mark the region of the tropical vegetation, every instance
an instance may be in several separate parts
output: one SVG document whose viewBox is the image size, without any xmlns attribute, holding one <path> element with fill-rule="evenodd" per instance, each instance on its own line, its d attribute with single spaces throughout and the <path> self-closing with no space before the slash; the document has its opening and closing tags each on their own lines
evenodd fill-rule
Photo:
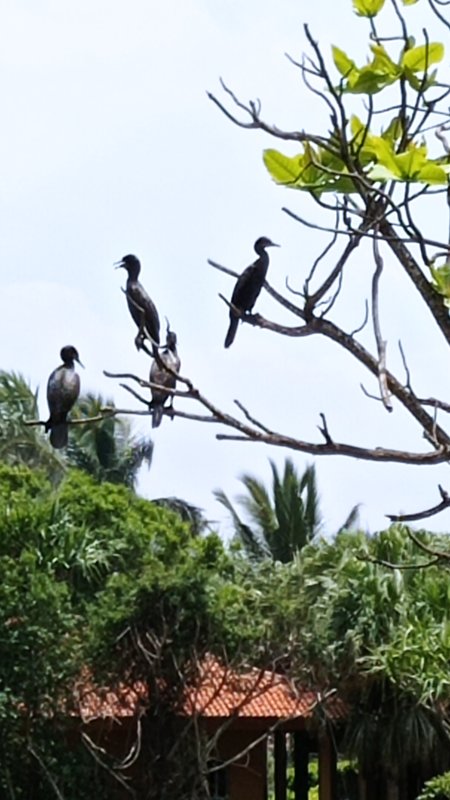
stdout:
<svg viewBox="0 0 450 800">
<path fill-rule="evenodd" d="M 235 669 L 274 665 L 325 694 L 335 690 L 349 709 L 340 751 L 355 760 L 372 781 L 416 779 L 418 792 L 425 778 L 450 767 L 447 707 L 450 696 L 449 666 L 448 573 L 438 565 L 422 568 L 426 557 L 413 542 L 406 527 L 397 525 L 373 536 L 353 531 L 341 531 L 332 541 L 316 536 L 288 562 L 249 559 L 238 548 L 227 551 L 215 533 L 199 536 L 176 514 L 138 497 L 126 486 L 100 483 L 81 471 L 71 470 L 55 490 L 45 473 L 22 466 L 2 465 L 0 477 L 0 786 L 6 797 L 25 798 L 32 778 L 36 800 L 60 792 L 70 797 L 75 780 L 79 786 L 94 780 L 83 796 L 107 794 L 106 777 L 87 752 L 67 749 L 61 735 L 74 702 L 73 687 L 87 667 L 92 680 L 114 687 L 124 680 L 139 680 L 154 688 L 154 709 L 167 736 L 148 739 L 146 754 L 155 765 L 147 791 L 163 798 L 163 775 L 171 762 L 172 792 L 194 786 L 205 769 L 198 743 L 187 737 L 174 749 L 173 708 L 204 657 L 209 652 Z M 427 547 L 445 544 L 424 531 L 414 535 Z M 105 768 L 114 769 L 114 758 L 105 754 Z M 162 741 L 173 745 L 161 752 Z"/>
<path fill-rule="evenodd" d="M 138 472 L 143 464 L 151 465 L 154 444 L 149 437 L 139 437 L 134 433 L 129 419 L 113 415 L 98 419 L 103 408 L 116 409 L 113 401 L 91 393 L 81 395 L 71 415 L 73 419 L 98 418 L 95 423 L 71 426 L 69 447 L 64 455 L 53 449 L 41 425 L 27 425 L 23 423 L 39 419 L 38 389 L 34 391 L 22 375 L 6 371 L 0 371 L 0 461 L 11 464 L 22 464 L 43 469 L 54 483 L 58 483 L 69 467 L 73 466 L 83 470 L 98 480 L 124 484 L 130 488 L 136 489 Z"/>
<path fill-rule="evenodd" d="M 122 484 L 132 489 L 136 488 L 138 473 L 143 463 L 150 467 L 153 453 L 153 442 L 149 437 L 135 436 L 130 421 L 127 417 L 114 415 L 105 416 L 99 422 L 98 418 L 104 408 L 116 409 L 112 399 L 106 399 L 100 394 L 87 393 L 80 396 L 72 415 L 74 419 L 97 418 L 97 422 L 72 426 L 67 455 L 68 466 L 74 466 L 87 472 L 98 480 Z"/>
<path fill-rule="evenodd" d="M 229 511 L 235 532 L 235 542 L 241 544 L 247 555 L 260 560 L 267 557 L 285 564 L 292 561 L 299 551 L 321 533 L 323 526 L 315 466 L 310 464 L 300 475 L 291 458 L 286 458 L 282 475 L 274 461 L 270 460 L 272 475 L 272 485 L 270 491 L 258 477 L 248 473 L 241 475 L 240 480 L 243 484 L 246 492 L 237 497 L 237 505 L 241 507 L 247 521 L 243 520 L 236 508 L 225 493 L 219 489 L 214 492 L 216 499 Z M 355 524 L 358 513 L 358 506 L 354 506 L 341 528 L 350 528 Z"/>
</svg>

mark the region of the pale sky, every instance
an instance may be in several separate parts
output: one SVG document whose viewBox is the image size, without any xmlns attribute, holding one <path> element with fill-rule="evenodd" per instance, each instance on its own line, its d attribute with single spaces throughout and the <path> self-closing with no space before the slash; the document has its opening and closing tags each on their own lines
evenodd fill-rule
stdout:
<svg viewBox="0 0 450 800">
<path fill-rule="evenodd" d="M 298 72 L 285 58 L 286 51 L 299 61 L 306 47 L 302 24 L 306 22 L 328 58 L 332 42 L 361 62 L 365 57 L 366 25 L 352 14 L 350 0 L 325 0 L 314 3 L 289 0 L 126 0 L 78 0 L 77 4 L 58 0 L 3 0 L 0 33 L 0 74 L 2 103 L 1 282 L 0 365 L 20 372 L 41 389 L 42 417 L 46 416 L 45 387 L 49 372 L 58 364 L 60 347 L 74 343 L 86 368 L 81 375 L 83 389 L 102 392 L 124 408 L 138 404 L 101 370 L 134 372 L 147 379 L 150 363 L 134 346 L 135 331 L 122 290 L 125 275 L 112 264 L 130 251 L 141 259 L 143 285 L 178 335 L 182 372 L 217 405 L 234 413 L 233 399 L 238 399 L 261 421 L 279 432 L 319 442 L 320 411 L 325 412 L 332 435 L 338 440 L 363 445 L 423 449 L 421 434 L 397 405 L 391 415 L 361 394 L 360 381 L 375 393 L 377 385 L 334 344 L 318 339 L 289 340 L 242 324 L 230 351 L 223 348 L 229 313 L 217 293 L 231 295 L 234 281 L 206 264 L 209 257 L 239 272 L 254 260 L 253 241 L 265 234 L 282 246 L 271 254 L 269 281 L 282 292 L 286 278 L 299 289 L 324 241 L 282 214 L 281 206 L 318 218 L 306 196 L 273 185 L 261 161 L 264 146 L 296 153 L 296 148 L 233 126 L 206 97 L 207 89 L 222 98 L 219 76 L 244 100 L 261 98 L 264 118 L 280 127 L 321 132 L 329 126 L 322 106 L 306 92 Z M 140 490 L 147 498 L 177 495 L 198 506 L 228 534 L 226 516 L 211 494 L 219 486 L 233 498 L 240 491 L 239 474 L 249 472 L 269 481 L 269 457 L 281 465 L 290 454 L 301 471 L 313 458 L 253 443 L 217 442 L 218 426 L 166 419 L 154 434 L 155 448 L 152 469 L 141 474 Z M 404 467 L 323 457 L 316 462 L 327 532 L 335 531 L 353 505 L 361 502 L 362 525 L 373 531 L 386 525 L 385 513 L 424 508 L 438 502 L 437 483 L 450 487 L 449 467 Z M 388 365 L 396 371 L 400 364 L 397 341 L 402 338 L 418 393 L 450 398 L 448 352 L 421 310 L 416 295 L 396 269 L 383 274 L 384 294 L 381 309 L 384 336 L 388 339 Z M 371 276 L 361 249 L 348 272 L 347 297 L 332 317 L 350 331 L 361 321 Z M 255 309 L 272 319 L 294 324 L 264 292 Z M 407 11 L 418 33 L 428 21 L 424 3 Z M 450 518 L 449 511 L 427 522 L 429 529 L 448 530 Z M 442 240 L 447 236 L 447 217 L 436 214 L 433 233 Z M 152 435 L 150 418 L 136 423 L 144 433 Z M 200 412 L 193 401 L 177 402 L 179 408 Z M 361 337 L 373 351 L 371 327 Z"/>
</svg>

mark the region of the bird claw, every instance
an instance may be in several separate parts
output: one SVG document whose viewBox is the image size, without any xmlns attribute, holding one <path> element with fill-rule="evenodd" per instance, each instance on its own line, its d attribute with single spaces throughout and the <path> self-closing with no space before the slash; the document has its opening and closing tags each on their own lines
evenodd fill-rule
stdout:
<svg viewBox="0 0 450 800">
<path fill-rule="evenodd" d="M 138 351 L 143 348 L 145 336 L 141 333 L 138 333 L 134 341 L 136 347 Z"/>
<path fill-rule="evenodd" d="M 153 358 L 155 356 L 155 352 L 151 352 L 145 343 L 146 337 L 144 333 L 138 333 L 134 341 L 136 347 L 138 351 L 143 350 L 148 356 Z"/>
</svg>

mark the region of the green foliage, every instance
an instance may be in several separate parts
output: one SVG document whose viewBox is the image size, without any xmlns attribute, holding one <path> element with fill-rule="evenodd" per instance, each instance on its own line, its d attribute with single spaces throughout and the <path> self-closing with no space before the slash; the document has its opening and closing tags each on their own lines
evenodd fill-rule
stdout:
<svg viewBox="0 0 450 800">
<path fill-rule="evenodd" d="M 368 17 L 372 17 L 376 16 L 383 7 L 386 0 L 353 0 L 353 4 L 355 12 L 360 16 Z"/>
<path fill-rule="evenodd" d="M 353 6 L 358 16 L 368 18 L 371 25 L 370 57 L 365 65 L 358 65 L 350 55 L 337 46 L 332 46 L 332 59 L 340 77 L 338 85 L 333 88 L 324 63 L 320 68 L 325 99 L 330 93 L 339 111 L 332 114 L 333 129 L 327 136 L 302 134 L 302 152 L 291 157 L 272 149 L 265 150 L 263 154 L 264 163 L 273 180 L 278 184 L 319 195 L 326 192 L 334 192 L 344 195 L 355 193 L 364 196 L 370 188 L 391 181 L 395 183 L 417 183 L 425 185 L 446 186 L 449 172 L 448 157 L 430 158 L 421 125 L 415 124 L 413 132 L 409 129 L 410 123 L 406 113 L 407 107 L 414 107 L 414 119 L 420 110 L 425 122 L 435 98 L 428 99 L 429 91 L 440 85 L 437 76 L 437 71 L 429 69 L 444 60 L 444 45 L 439 41 L 430 42 L 426 37 L 423 44 L 416 45 L 413 37 L 404 35 L 403 44 L 398 52 L 389 51 L 383 42 L 387 41 L 375 31 L 373 20 L 383 9 L 385 0 L 353 0 Z M 398 88 L 396 131 L 394 136 L 385 134 L 389 129 L 379 132 L 372 129 L 375 120 L 385 120 L 386 112 L 378 109 L 376 117 L 373 97 L 383 92 L 390 92 L 384 107 L 392 107 L 392 92 Z M 354 117 L 349 124 L 352 114 L 345 104 L 348 94 L 365 96 L 365 108 L 371 109 L 365 123 Z M 405 0 L 403 5 L 412 5 L 411 0 Z M 358 129 L 355 134 L 355 119 Z"/>
<path fill-rule="evenodd" d="M 78 797 L 81 785 L 86 787 L 82 796 L 101 798 L 106 789 L 93 780 L 95 762 L 86 760 L 82 750 L 68 750 L 65 740 L 75 681 L 88 666 L 92 682 L 109 679 L 111 687 L 126 678 L 140 677 L 153 686 L 161 679 L 168 690 L 164 694 L 166 712 L 172 709 L 195 662 L 207 652 L 237 664 L 254 654 L 256 660 L 269 647 L 267 619 L 260 612 L 263 596 L 250 564 L 227 554 L 217 534 L 199 537 L 176 513 L 141 499 L 124 486 L 97 482 L 85 473 L 71 470 L 56 491 L 45 476 L 22 467 L 0 467 L 0 794 L 6 794 L 13 785 L 16 798 L 28 798 L 27 787 L 34 785 L 33 800 L 52 796 L 53 784 L 68 797 Z M 159 657 L 149 661 L 148 652 L 138 646 L 138 642 L 155 644 Z"/>
<path fill-rule="evenodd" d="M 303 153 L 292 157 L 287 156 L 274 149 L 268 149 L 264 151 L 263 156 L 264 163 L 272 178 L 280 185 L 310 191 L 319 195 L 324 192 L 338 192 L 347 194 L 356 191 L 355 183 L 351 178 L 347 177 L 348 171 L 340 157 L 328 148 L 322 147 L 315 148 L 309 143 L 305 143 Z"/>
<path fill-rule="evenodd" d="M 416 800 L 448 800 L 450 797 L 450 772 L 446 772 L 433 778 L 426 782 L 424 788 L 419 796 Z"/>
<path fill-rule="evenodd" d="M 41 426 L 28 426 L 24 424 L 25 420 L 34 420 L 38 418 L 38 391 L 33 391 L 23 376 L 14 372 L 0 371 L 0 461 L 12 465 L 23 465 L 44 470 L 50 479 L 56 483 L 62 476 L 64 472 L 64 463 L 60 456 L 51 446 Z"/>
<path fill-rule="evenodd" d="M 333 59 L 336 67 L 344 79 L 342 90 L 348 92 L 356 94 L 375 94 L 399 79 L 402 74 L 401 66 L 395 63 L 390 57 L 383 45 L 379 44 L 371 44 L 370 49 L 373 55 L 372 61 L 364 67 L 358 68 L 355 63 L 343 51 L 336 47 L 332 47 Z"/>
<path fill-rule="evenodd" d="M 215 491 L 215 497 L 230 512 L 234 525 L 237 539 L 242 544 L 248 555 L 260 559 L 266 557 L 285 563 L 291 561 L 299 550 L 319 532 L 321 524 L 316 476 L 314 466 L 307 467 L 303 474 L 299 475 L 291 459 L 286 459 L 283 474 L 280 474 L 274 462 L 270 462 L 272 473 L 271 495 L 262 482 L 252 475 L 244 474 L 240 479 L 246 490 L 246 494 L 238 497 L 238 502 L 249 520 L 249 525 L 243 522 L 227 496 L 220 490 Z"/>
<path fill-rule="evenodd" d="M 435 289 L 444 299 L 445 306 L 450 307 L 450 264 L 445 263 L 443 266 L 439 267 L 434 265 L 430 265 L 430 270 L 432 277 L 432 282 Z"/>
<path fill-rule="evenodd" d="M 89 774 L 89 761 L 78 775 L 74 755 L 66 750 L 61 732 L 66 727 L 74 680 L 87 665 L 93 680 L 114 685 L 139 678 L 153 688 L 151 711 L 165 726 L 181 697 L 187 680 L 194 680 L 199 661 L 209 652 L 238 671 L 250 664 L 264 666 L 274 662 L 314 686 L 335 687 L 353 710 L 344 747 L 366 765 L 421 763 L 438 768 L 448 743 L 442 713 L 450 693 L 448 670 L 450 655 L 449 589 L 446 571 L 435 567 L 424 570 L 385 569 L 379 562 L 419 564 L 424 560 L 403 526 L 395 526 L 373 537 L 360 533 L 341 532 L 332 543 L 316 537 L 290 562 L 255 561 L 225 550 L 217 535 L 198 536 L 172 512 L 140 499 L 122 485 L 99 484 L 83 472 L 71 471 L 56 491 L 44 476 L 21 467 L 0 467 L 0 788 L 5 794 L 12 780 L 18 798 L 26 798 L 26 784 L 36 772 L 37 800 L 49 795 L 48 771 L 70 798 L 76 776 L 80 786 Z M 274 508 L 261 506 L 260 522 L 291 517 L 288 487 L 295 473 L 280 474 L 274 469 Z M 161 781 L 168 771 L 155 743 L 146 756 L 161 766 Z M 419 532 L 422 542 L 443 548 L 446 544 Z M 318 500 L 311 495 L 311 510 Z M 101 786 L 94 796 L 102 797 Z"/>
<path fill-rule="evenodd" d="M 334 63 L 343 80 L 341 91 L 356 94 L 376 94 L 392 84 L 403 79 L 407 81 L 413 90 L 420 91 L 429 88 L 435 83 L 435 74 L 428 74 L 429 66 L 443 60 L 444 50 L 442 43 L 434 42 L 403 50 L 397 62 L 392 59 L 383 45 L 379 44 L 371 44 L 370 48 L 373 58 L 367 65 L 360 67 L 343 51 L 336 46 L 332 46 L 332 51 Z M 427 74 L 425 82 L 416 78 L 417 73 Z"/>
<path fill-rule="evenodd" d="M 450 693 L 448 670 L 450 647 L 448 609 L 449 589 L 447 572 L 441 568 L 413 569 L 387 569 L 382 563 L 420 565 L 425 559 L 408 535 L 405 526 L 393 526 L 371 538 L 361 533 L 341 532 L 332 543 L 323 540 L 307 545 L 280 584 L 283 604 L 279 617 L 274 616 L 274 629 L 280 637 L 289 636 L 292 643 L 291 662 L 304 680 L 327 687 L 336 686 L 341 696 L 348 700 L 352 710 L 345 744 L 348 754 L 358 758 L 367 769 L 384 769 L 414 763 L 428 769 L 445 766 L 449 744 L 444 709 Z M 446 542 L 423 532 L 416 535 L 427 545 L 445 549 Z"/>
<path fill-rule="evenodd" d="M 130 488 L 135 488 L 139 469 L 145 463 L 150 468 L 153 452 L 153 441 L 149 438 L 138 438 L 133 433 L 130 421 L 126 418 L 113 415 L 107 416 L 94 424 L 78 425 L 72 426 L 67 455 L 69 465 L 82 469 L 97 480 L 122 484 Z M 104 408 L 114 409 L 114 403 L 110 399 L 105 400 L 102 396 L 89 393 L 80 396 L 73 413 L 75 419 L 98 417 Z"/>
</svg>

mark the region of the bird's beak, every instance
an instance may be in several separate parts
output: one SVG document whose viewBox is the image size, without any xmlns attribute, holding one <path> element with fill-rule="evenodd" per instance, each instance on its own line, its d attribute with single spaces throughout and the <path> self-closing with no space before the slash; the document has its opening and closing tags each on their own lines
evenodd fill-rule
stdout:
<svg viewBox="0 0 450 800">
<path fill-rule="evenodd" d="M 77 358 L 75 359 L 80 366 L 84 369 L 85 368 L 84 365 L 79 358 Z"/>
<path fill-rule="evenodd" d="M 114 268 L 117 269 L 125 266 L 123 261 L 118 261 L 113 263 Z"/>
<path fill-rule="evenodd" d="M 276 247 L 280 247 L 280 245 L 272 242 L 271 243 L 269 246 Z"/>
</svg>

